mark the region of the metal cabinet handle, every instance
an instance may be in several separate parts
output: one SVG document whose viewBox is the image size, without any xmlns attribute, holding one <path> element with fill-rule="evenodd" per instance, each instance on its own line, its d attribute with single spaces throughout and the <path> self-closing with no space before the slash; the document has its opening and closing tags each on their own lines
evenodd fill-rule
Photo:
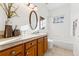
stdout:
<svg viewBox="0 0 79 59">
<path fill-rule="evenodd" d="M 33 43 L 30 44 L 33 45 Z"/>
</svg>

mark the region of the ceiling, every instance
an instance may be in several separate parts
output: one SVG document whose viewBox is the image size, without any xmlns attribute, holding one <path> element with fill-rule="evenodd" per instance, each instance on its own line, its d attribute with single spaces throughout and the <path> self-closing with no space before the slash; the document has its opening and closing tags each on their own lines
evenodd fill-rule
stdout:
<svg viewBox="0 0 79 59">
<path fill-rule="evenodd" d="M 61 7 L 65 5 L 67 5 L 67 3 L 45 3 L 45 6 L 50 10 L 51 10 Z"/>
</svg>

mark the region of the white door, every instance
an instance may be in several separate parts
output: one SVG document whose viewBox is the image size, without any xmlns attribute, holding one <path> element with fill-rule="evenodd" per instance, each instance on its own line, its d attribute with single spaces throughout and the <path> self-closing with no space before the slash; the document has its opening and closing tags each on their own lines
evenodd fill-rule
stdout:
<svg viewBox="0 0 79 59">
<path fill-rule="evenodd" d="M 79 56 L 79 19 L 78 19 L 76 31 L 75 34 L 76 32 L 74 39 L 74 48 L 73 52 L 75 56 Z"/>
</svg>

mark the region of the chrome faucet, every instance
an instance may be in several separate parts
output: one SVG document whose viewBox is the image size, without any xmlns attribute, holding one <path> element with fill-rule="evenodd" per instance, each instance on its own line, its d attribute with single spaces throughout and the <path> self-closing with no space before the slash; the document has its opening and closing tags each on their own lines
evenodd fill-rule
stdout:
<svg viewBox="0 0 79 59">
<path fill-rule="evenodd" d="M 39 32 L 39 30 L 35 31 L 31 34 L 38 34 Z"/>
</svg>

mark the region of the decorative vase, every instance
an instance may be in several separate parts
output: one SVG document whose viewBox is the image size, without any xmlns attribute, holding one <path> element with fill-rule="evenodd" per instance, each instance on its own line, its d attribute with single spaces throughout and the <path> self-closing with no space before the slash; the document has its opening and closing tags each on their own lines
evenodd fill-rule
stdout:
<svg viewBox="0 0 79 59">
<path fill-rule="evenodd" d="M 12 23 L 11 20 L 10 22 L 11 18 L 9 18 L 5 21 L 5 25 L 12 25 Z"/>
<path fill-rule="evenodd" d="M 12 31 L 13 33 L 12 24 L 10 20 L 12 18 L 8 18 L 5 23 L 5 27 L 4 34 L 4 38 L 12 37 Z"/>
<path fill-rule="evenodd" d="M 12 34 L 13 30 L 11 25 L 5 25 L 4 37 L 5 38 L 12 37 Z"/>
</svg>

